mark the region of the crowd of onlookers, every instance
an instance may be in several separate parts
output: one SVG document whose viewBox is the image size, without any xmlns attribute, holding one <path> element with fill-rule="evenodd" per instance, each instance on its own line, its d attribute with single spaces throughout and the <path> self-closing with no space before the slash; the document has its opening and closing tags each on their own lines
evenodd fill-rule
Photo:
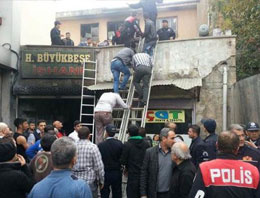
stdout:
<svg viewBox="0 0 260 198">
<path fill-rule="evenodd" d="M 96 145 L 90 141 L 91 132 L 88 127 L 83 127 L 79 121 L 74 121 L 74 130 L 67 137 L 62 129 L 62 122 L 54 121 L 52 125 L 47 125 L 46 121 L 39 120 L 36 127 L 34 122 L 27 123 L 26 119 L 18 118 L 14 121 L 16 128 L 13 132 L 4 122 L 0 123 L 0 192 L 1 198 L 8 197 L 27 197 L 31 198 L 42 197 L 98 197 L 100 192 L 102 197 L 109 198 L 112 190 L 112 197 L 122 197 L 122 176 L 127 177 L 126 195 L 130 198 L 145 197 L 151 198 L 186 197 L 200 197 L 201 193 L 206 197 L 259 197 L 260 143 L 259 124 L 251 122 L 244 128 L 238 124 L 231 125 L 229 131 L 216 134 L 216 120 L 206 119 L 201 121 L 201 125 L 189 125 L 187 133 L 192 142 L 188 147 L 180 135 L 176 135 L 176 124 L 172 122 L 165 123 L 165 127 L 151 139 L 147 136 L 144 128 L 140 128 L 135 125 L 128 125 L 128 142 L 123 143 L 116 138 L 117 130 L 114 125 L 108 124 L 105 128 L 104 140 Z M 205 140 L 200 137 L 201 129 L 206 135 Z"/>
</svg>

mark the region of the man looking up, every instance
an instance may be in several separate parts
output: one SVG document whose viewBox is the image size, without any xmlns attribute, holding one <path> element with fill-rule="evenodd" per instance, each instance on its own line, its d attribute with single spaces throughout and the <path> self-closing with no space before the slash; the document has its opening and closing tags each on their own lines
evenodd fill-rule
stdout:
<svg viewBox="0 0 260 198">
<path fill-rule="evenodd" d="M 75 143 L 70 138 L 66 137 L 62 137 L 54 142 L 51 147 L 51 155 L 54 169 L 49 175 L 34 186 L 28 197 L 29 198 L 36 198 L 59 197 L 59 198 L 63 197 L 92 198 L 92 194 L 88 185 L 84 180 L 78 179 L 72 175 L 71 169 L 76 163 L 77 158 L 76 153 L 77 149 Z"/>
</svg>

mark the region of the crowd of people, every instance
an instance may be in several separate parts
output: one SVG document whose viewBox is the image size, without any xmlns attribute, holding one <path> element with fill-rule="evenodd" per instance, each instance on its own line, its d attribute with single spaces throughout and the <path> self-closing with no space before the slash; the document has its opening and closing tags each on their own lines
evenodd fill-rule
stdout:
<svg viewBox="0 0 260 198">
<path fill-rule="evenodd" d="M 256 198 L 260 196 L 259 172 L 260 168 L 260 129 L 258 124 L 254 122 L 249 122 L 245 128 L 238 124 L 232 124 L 228 131 L 215 134 L 216 122 L 212 119 L 205 119 L 201 121 L 201 125 L 189 125 L 187 133 L 192 140 L 189 147 L 176 133 L 176 124 L 172 122 L 165 123 L 165 127 L 161 129 L 160 133 L 154 135 L 153 139 L 146 137 L 145 129 L 132 124 L 128 128 L 128 141 L 123 143 L 114 136 L 119 132 L 112 123 L 105 126 L 104 140 L 95 145 L 90 140 L 90 131 L 88 127 L 83 127 L 79 121 L 74 121 L 74 131 L 67 136 L 62 129 L 62 122 L 54 121 L 52 125 L 48 125 L 44 120 L 38 120 L 36 130 L 33 122 L 27 123 L 27 119 L 17 118 L 14 123 L 17 128 L 13 133 L 5 123 L 0 123 L 0 197 L 30 198 L 47 197 L 71 197 L 98 198 L 100 193 L 102 198 L 109 198 L 111 193 L 113 198 L 122 198 L 122 176 L 127 177 L 126 197 L 131 198 L 146 197 L 150 198 L 209 197 L 233 198 L 237 197 Z M 201 128 L 207 138 L 202 139 L 200 132 Z"/>
</svg>

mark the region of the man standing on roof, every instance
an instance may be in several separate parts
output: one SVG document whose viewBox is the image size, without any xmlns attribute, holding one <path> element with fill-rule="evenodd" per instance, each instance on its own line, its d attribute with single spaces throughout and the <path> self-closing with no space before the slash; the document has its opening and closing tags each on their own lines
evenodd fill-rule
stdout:
<svg viewBox="0 0 260 198">
<path fill-rule="evenodd" d="M 162 0 L 140 0 L 140 2 L 135 4 L 129 4 L 130 7 L 134 9 L 142 8 L 143 10 L 143 14 L 148 14 L 149 18 L 155 23 L 156 23 L 157 13 L 157 8 L 156 3 L 161 3 L 164 1 Z"/>
<path fill-rule="evenodd" d="M 112 123 L 112 114 L 113 108 L 117 105 L 120 107 L 124 108 L 128 108 L 128 107 L 124 101 L 122 99 L 118 93 L 107 92 L 102 94 L 94 110 L 94 116 L 96 128 L 96 132 L 95 143 L 98 144 L 104 141 L 104 132 L 105 126 Z"/>
<path fill-rule="evenodd" d="M 131 16 L 130 16 L 125 19 L 124 24 L 122 30 L 121 38 L 125 46 L 125 47 L 129 47 L 133 49 L 135 49 L 135 42 L 134 38 L 136 32 L 137 36 L 141 36 L 142 34 L 142 32 L 140 28 L 136 17 L 137 15 L 137 13 L 132 11 Z"/>
<path fill-rule="evenodd" d="M 151 56 L 153 56 L 153 50 L 155 47 L 157 39 L 157 36 L 155 24 L 149 17 L 150 16 L 146 13 L 144 13 L 145 25 L 145 30 L 143 36 L 145 39 L 144 43 L 144 47 L 143 51 Z"/>
</svg>

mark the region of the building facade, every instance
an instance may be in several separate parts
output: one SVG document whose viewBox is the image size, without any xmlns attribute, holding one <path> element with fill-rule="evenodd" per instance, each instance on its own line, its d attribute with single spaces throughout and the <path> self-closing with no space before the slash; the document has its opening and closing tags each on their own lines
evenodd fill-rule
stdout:
<svg viewBox="0 0 260 198">
<path fill-rule="evenodd" d="M 21 68 L 20 67 L 20 45 L 29 44 L 50 44 L 50 40 L 49 33 L 55 19 L 55 10 L 52 2 L 36 1 L 0 1 L 0 72 L 0 122 L 2 121 L 8 124 L 13 129 L 13 121 L 18 114 L 17 109 L 17 101 L 12 91 L 13 87 L 20 75 Z"/>
<path fill-rule="evenodd" d="M 109 9 L 103 8 L 97 9 L 76 11 L 64 12 L 58 12 L 56 15 L 57 19 L 61 21 L 62 25 L 61 27 L 61 31 L 64 35 L 67 31 L 71 33 L 72 40 L 77 44 L 85 40 L 89 37 L 96 41 L 101 42 L 108 39 L 112 39 L 112 37 L 117 29 L 131 13 L 134 10 L 127 7 L 123 7 L 121 8 Z M 161 23 L 163 19 L 167 19 L 169 23 L 169 26 L 173 28 L 176 33 L 178 39 L 188 39 L 193 38 L 198 36 L 198 30 L 200 25 L 204 24 L 208 24 L 208 0 L 193 0 L 189 1 L 177 1 L 173 3 L 162 4 L 158 4 L 157 30 L 161 27 Z M 137 9 L 138 14 L 137 17 L 139 21 L 141 29 L 144 30 L 144 22 L 141 9 Z"/>
</svg>

